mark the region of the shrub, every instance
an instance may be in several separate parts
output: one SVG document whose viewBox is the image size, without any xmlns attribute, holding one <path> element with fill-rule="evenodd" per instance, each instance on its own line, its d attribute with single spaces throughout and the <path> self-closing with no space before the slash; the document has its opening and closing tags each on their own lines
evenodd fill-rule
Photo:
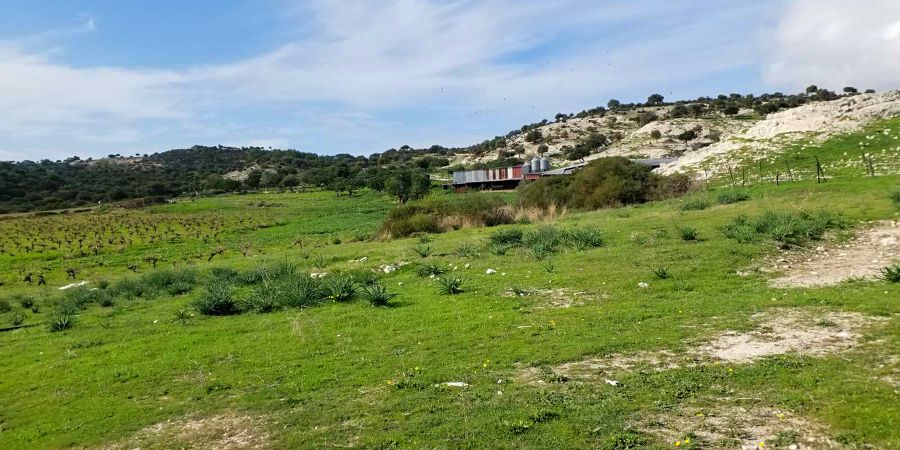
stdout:
<svg viewBox="0 0 900 450">
<path fill-rule="evenodd" d="M 387 306 L 389 303 L 397 294 L 388 292 L 388 290 L 380 283 L 375 283 L 370 285 L 364 286 L 361 290 L 360 294 L 362 298 L 374 306 Z"/>
<path fill-rule="evenodd" d="M 636 163 L 621 157 L 598 158 L 573 175 L 566 177 L 544 177 L 519 187 L 519 202 L 525 206 L 547 207 L 557 205 L 585 209 L 594 209 L 646 202 L 651 199 L 664 198 L 683 194 L 690 185 L 684 176 L 668 177 L 652 173 L 649 166 Z M 659 187 L 665 184 L 665 190 Z"/>
<path fill-rule="evenodd" d="M 900 187 L 898 187 L 893 190 L 890 194 L 890 198 L 893 202 L 896 207 L 900 207 Z"/>
<path fill-rule="evenodd" d="M 139 281 L 145 286 L 147 290 L 156 293 L 164 293 L 168 295 L 181 295 L 190 292 L 194 287 L 197 282 L 197 272 L 193 269 L 160 269 L 141 276 Z M 215 268 L 211 270 L 211 274 L 223 270 L 220 268 Z M 236 272 L 228 277 L 229 282 L 236 277 Z"/>
<path fill-rule="evenodd" d="M 683 241 L 694 241 L 698 240 L 699 236 L 698 230 L 696 228 L 689 226 L 680 226 L 676 227 L 680 236 Z"/>
<path fill-rule="evenodd" d="M 469 242 L 463 242 L 458 245 L 456 249 L 456 254 L 461 257 L 468 257 L 470 258 L 479 256 L 480 253 L 477 245 L 473 243 Z"/>
<path fill-rule="evenodd" d="M 232 285 L 230 283 L 216 279 L 212 279 L 207 282 L 204 290 L 193 304 L 200 314 L 212 316 L 220 316 L 234 314 L 238 312 L 237 303 L 234 298 Z"/>
<path fill-rule="evenodd" d="M 490 234 L 489 242 L 493 244 L 506 245 L 520 245 L 523 241 L 523 233 L 521 229 L 517 228 L 507 228 L 503 229 L 499 229 Z"/>
<path fill-rule="evenodd" d="M 486 249 L 492 254 L 499 256 L 504 256 L 513 247 L 507 244 L 503 244 L 489 243 Z"/>
<path fill-rule="evenodd" d="M 409 236 L 418 233 L 437 233 L 470 227 L 492 226 L 513 223 L 514 219 L 510 213 L 508 203 L 500 196 L 483 193 L 468 193 L 449 195 L 434 195 L 399 206 L 389 211 L 379 230 L 380 235 L 393 238 Z"/>
<path fill-rule="evenodd" d="M 658 266 L 660 267 L 653 268 L 652 271 L 654 276 L 658 279 L 665 279 L 669 278 L 670 274 L 669 272 L 669 268 L 665 266 Z"/>
<path fill-rule="evenodd" d="M 348 272 L 348 276 L 359 286 L 367 286 L 375 284 L 379 282 L 377 273 L 368 270 L 359 269 Z"/>
<path fill-rule="evenodd" d="M 24 322 L 25 318 L 24 314 L 20 312 L 13 312 L 8 315 L 7 320 L 10 326 L 16 327 L 20 325 Z"/>
<path fill-rule="evenodd" d="M 327 298 L 337 302 L 348 302 L 353 300 L 356 296 L 357 292 L 357 288 L 351 277 L 344 275 L 339 275 L 337 276 L 329 277 L 326 281 L 325 286 L 325 290 L 327 294 Z"/>
<path fill-rule="evenodd" d="M 145 283 L 141 280 L 131 277 L 118 280 L 109 290 L 111 295 L 115 297 L 120 297 L 128 299 L 135 299 L 150 295 L 147 295 L 149 291 Z"/>
<path fill-rule="evenodd" d="M 603 245 L 602 233 L 597 228 L 576 228 L 568 231 L 568 236 L 574 248 L 581 250 L 599 247 Z"/>
<path fill-rule="evenodd" d="M 809 240 L 820 240 L 827 230 L 835 228 L 843 228 L 847 225 L 844 217 L 825 211 L 808 212 L 800 211 L 783 212 L 767 211 L 753 220 L 741 215 L 722 227 L 722 233 L 727 237 L 743 243 L 750 242 L 761 236 L 765 236 L 779 242 L 785 247 L 800 245 Z"/>
<path fill-rule="evenodd" d="M 721 191 L 717 194 L 716 199 L 719 204 L 731 204 L 743 201 L 750 199 L 750 195 L 748 191 L 742 190 L 731 189 Z"/>
<path fill-rule="evenodd" d="M 30 295 L 20 294 L 15 297 L 22 308 L 28 309 L 32 308 L 35 304 L 34 297 Z"/>
<path fill-rule="evenodd" d="M 216 280 L 222 282 L 231 284 L 235 284 L 239 280 L 240 276 L 239 272 L 233 268 L 225 267 L 212 267 L 207 274 L 207 278 L 211 280 Z"/>
<path fill-rule="evenodd" d="M 417 274 L 421 277 L 437 276 L 446 273 L 449 269 L 447 267 L 436 264 L 423 264 L 418 266 L 416 270 Z"/>
<path fill-rule="evenodd" d="M 72 328 L 75 324 L 75 315 L 65 311 L 54 310 L 48 319 L 48 327 L 51 332 L 57 332 L 66 330 Z"/>
<path fill-rule="evenodd" d="M 680 207 L 681 211 L 702 210 L 708 208 L 711 204 L 710 200 L 705 196 L 697 196 L 690 198 L 683 202 Z"/>
<path fill-rule="evenodd" d="M 429 245 L 423 244 L 412 247 L 413 252 L 418 255 L 422 258 L 426 258 L 432 254 L 432 247 Z"/>
<path fill-rule="evenodd" d="M 251 299 L 265 296 L 272 299 L 278 307 L 309 307 L 321 302 L 327 295 L 323 288 L 321 280 L 295 270 L 291 272 L 283 271 L 287 268 L 283 265 L 280 269 L 267 273 L 260 284 L 255 286 Z"/>
<path fill-rule="evenodd" d="M 8 312 L 12 310 L 12 307 L 9 301 L 5 299 L 0 299 L 0 313 Z"/>
<path fill-rule="evenodd" d="M 462 286 L 463 282 L 461 278 L 457 276 L 453 275 L 447 275 L 438 277 L 439 293 L 446 295 L 454 295 L 463 292 Z"/>
<path fill-rule="evenodd" d="M 880 277 L 883 279 L 892 283 L 900 283 L 900 264 L 893 264 L 893 265 L 885 267 L 880 270 Z"/>
</svg>

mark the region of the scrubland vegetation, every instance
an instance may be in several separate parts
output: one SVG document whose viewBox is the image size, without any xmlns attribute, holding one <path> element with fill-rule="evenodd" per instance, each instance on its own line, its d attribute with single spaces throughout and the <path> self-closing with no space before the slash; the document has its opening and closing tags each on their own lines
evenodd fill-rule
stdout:
<svg viewBox="0 0 900 450">
<path fill-rule="evenodd" d="M 897 448 L 900 444 L 896 359 L 900 355 L 898 267 L 886 260 L 877 276 L 816 288 L 773 287 L 769 281 L 786 268 L 777 260 L 852 244 L 852 236 L 875 221 L 897 221 L 899 175 L 880 172 L 870 177 L 855 167 L 829 172 L 827 183 L 808 176 L 778 183 L 750 178 L 745 184 L 723 175 L 691 187 L 683 178 L 663 178 L 619 159 L 602 160 L 571 178 L 534 183 L 515 193 L 433 194 L 401 205 L 394 196 L 364 189 L 349 196 L 325 192 L 232 195 L 190 200 L 125 212 L 111 210 L 3 220 L 0 260 L 0 355 L 5 365 L 0 380 L 0 448 L 157 448 L 201 445 L 213 436 L 237 435 L 262 448 L 360 447 L 365 448 L 675 448 L 738 448 L 749 440 L 759 448 L 834 446 L 850 448 Z M 802 346 L 743 361 L 708 349 L 719 341 L 759 335 L 765 343 L 803 328 L 793 321 L 759 325 L 760 317 L 794 315 L 799 310 L 813 318 L 806 325 L 857 339 L 836 351 L 814 351 Z M 859 142 L 851 135 L 815 146 L 821 156 L 844 153 L 836 142 Z M 836 312 L 864 318 L 856 329 L 833 318 Z"/>
</svg>

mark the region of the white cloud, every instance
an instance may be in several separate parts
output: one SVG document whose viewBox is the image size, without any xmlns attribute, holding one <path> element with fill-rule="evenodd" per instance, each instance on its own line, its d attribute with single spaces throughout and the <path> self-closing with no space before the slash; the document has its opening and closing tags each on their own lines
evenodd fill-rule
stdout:
<svg viewBox="0 0 900 450">
<path fill-rule="evenodd" d="M 840 0 L 792 0 L 779 15 L 779 20 L 770 37 L 771 52 L 766 54 L 763 78 L 772 85 L 785 85 L 800 89 L 811 83 L 837 90 L 848 84 L 860 88 L 896 89 L 900 83 L 900 2 L 893 0 L 868 0 L 851 2 Z"/>
</svg>

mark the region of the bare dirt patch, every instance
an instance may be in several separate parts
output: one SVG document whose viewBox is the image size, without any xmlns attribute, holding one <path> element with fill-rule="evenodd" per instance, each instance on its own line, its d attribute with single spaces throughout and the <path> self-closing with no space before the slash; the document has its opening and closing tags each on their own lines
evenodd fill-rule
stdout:
<svg viewBox="0 0 900 450">
<path fill-rule="evenodd" d="M 604 294 L 597 294 L 581 291 L 577 291 L 566 288 L 559 288 L 557 289 L 528 289 L 520 294 L 512 291 L 505 291 L 501 295 L 505 297 L 515 297 L 532 298 L 537 299 L 533 309 L 554 308 L 567 308 L 575 306 L 581 306 L 599 300 L 606 299 L 609 297 Z"/>
<path fill-rule="evenodd" d="M 570 362 L 554 366 L 530 367 L 522 369 L 517 377 L 520 382 L 537 385 L 552 382 L 578 381 L 591 382 L 603 382 L 614 378 L 618 375 L 640 369 L 660 371 L 716 363 L 748 363 L 769 356 L 791 353 L 818 356 L 849 350 L 860 342 L 863 329 L 870 324 L 884 320 L 850 312 L 821 312 L 796 308 L 777 308 L 752 316 L 755 327 L 748 332 L 726 331 L 682 353 L 676 353 L 664 350 L 611 355 Z"/>
<path fill-rule="evenodd" d="M 143 448 L 141 449 L 170 448 L 195 449 L 252 449 L 267 448 L 271 446 L 271 437 L 267 430 L 268 425 L 264 417 L 245 415 L 235 412 L 228 412 L 223 414 L 209 417 L 188 416 L 169 420 L 152 425 L 139 431 L 129 438 L 100 448 L 106 450 Z"/>
<path fill-rule="evenodd" d="M 687 448 L 726 448 L 757 449 L 770 447 L 792 449 L 807 449 L 834 448 L 837 444 L 828 438 L 828 431 L 826 427 L 787 411 L 768 407 L 749 406 L 742 402 L 730 402 L 726 401 L 708 408 L 690 407 L 651 416 L 638 425 L 662 440 L 672 444 L 679 442 Z"/>
<path fill-rule="evenodd" d="M 727 331 L 699 348 L 699 353 L 720 361 L 739 363 L 749 362 L 769 356 L 790 353 L 798 353 L 808 355 L 823 355 L 850 349 L 858 343 L 861 336 L 860 331 L 865 325 L 876 320 L 858 313 L 840 312 L 833 312 L 818 314 L 787 309 L 778 309 L 753 316 L 757 326 L 753 331 L 742 333 Z"/>
<path fill-rule="evenodd" d="M 818 247 L 811 251 L 782 257 L 775 262 L 774 270 L 782 271 L 782 275 L 770 282 L 771 286 L 784 288 L 799 287 L 818 287 L 832 285 L 851 279 L 876 279 L 881 269 L 900 259 L 900 222 L 892 221 L 881 221 L 862 231 L 848 244 L 832 244 Z"/>
</svg>

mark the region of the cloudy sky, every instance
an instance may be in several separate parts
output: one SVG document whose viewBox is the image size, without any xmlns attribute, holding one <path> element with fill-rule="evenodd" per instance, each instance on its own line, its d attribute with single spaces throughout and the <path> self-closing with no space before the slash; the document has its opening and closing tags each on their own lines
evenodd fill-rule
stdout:
<svg viewBox="0 0 900 450">
<path fill-rule="evenodd" d="M 155 152 L 194 145 L 261 145 L 323 153 L 366 154 L 406 144 L 415 146 L 471 144 L 560 112 L 575 112 L 607 103 L 608 98 L 639 102 L 655 91 L 672 100 L 724 93 L 798 92 L 811 83 L 837 90 L 846 85 L 883 90 L 900 87 L 900 1 L 894 0 L 639 0 L 480 0 L 306 1 L 294 0 L 98 0 L 68 1 L 0 0 L 0 160 L 51 159 Z"/>
</svg>

